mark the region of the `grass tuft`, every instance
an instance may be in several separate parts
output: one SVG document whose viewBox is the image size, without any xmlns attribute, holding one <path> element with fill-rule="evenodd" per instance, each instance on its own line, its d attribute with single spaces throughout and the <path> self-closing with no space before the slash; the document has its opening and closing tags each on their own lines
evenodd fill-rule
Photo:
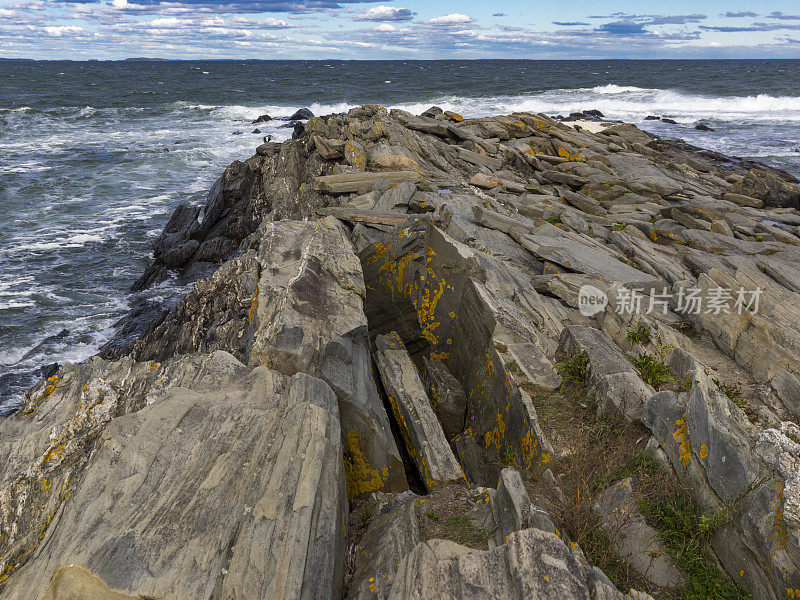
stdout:
<svg viewBox="0 0 800 600">
<path fill-rule="evenodd" d="M 649 343 L 651 338 L 651 328 L 645 323 L 640 321 L 635 329 L 629 330 L 626 336 L 626 339 L 633 344 L 645 345 Z"/>
<path fill-rule="evenodd" d="M 589 358 L 587 352 L 580 352 L 556 364 L 556 368 L 562 374 L 562 386 L 573 384 L 584 386 L 588 380 L 589 374 Z"/>
</svg>

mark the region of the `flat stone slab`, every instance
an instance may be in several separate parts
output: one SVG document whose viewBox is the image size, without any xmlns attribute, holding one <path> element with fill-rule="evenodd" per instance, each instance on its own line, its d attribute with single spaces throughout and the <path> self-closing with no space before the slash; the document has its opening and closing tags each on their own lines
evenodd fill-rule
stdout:
<svg viewBox="0 0 800 600">
<path fill-rule="evenodd" d="M 363 193 L 369 192 L 377 182 L 382 181 L 392 185 L 408 181 L 418 184 L 422 178 L 416 171 L 389 171 L 385 172 L 362 172 L 344 173 L 315 177 L 314 190 L 332 194 L 341 194 L 354 192 Z"/>
<path fill-rule="evenodd" d="M 521 236 L 519 241 L 530 251 L 542 258 L 570 270 L 597 277 L 608 283 L 617 282 L 627 285 L 635 284 L 645 286 L 652 285 L 657 282 L 658 278 L 634 268 L 618 260 L 608 253 L 604 253 L 596 247 L 582 244 L 575 240 L 564 237 L 551 237 L 538 234 L 528 234 Z"/>
<path fill-rule="evenodd" d="M 522 372 L 530 382 L 538 386 L 550 389 L 556 389 L 561 385 L 562 379 L 560 375 L 542 350 L 534 344 L 528 343 L 522 344 L 509 344 L 508 347 L 509 352 L 519 367 Z"/>
</svg>

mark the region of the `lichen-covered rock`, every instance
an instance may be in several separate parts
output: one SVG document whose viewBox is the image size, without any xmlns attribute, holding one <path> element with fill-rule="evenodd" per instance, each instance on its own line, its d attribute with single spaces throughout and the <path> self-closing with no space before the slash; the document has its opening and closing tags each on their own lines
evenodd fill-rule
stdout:
<svg viewBox="0 0 800 600">
<path fill-rule="evenodd" d="M 350 582 L 347 600 L 387 599 L 389 595 L 394 578 L 402 560 L 419 544 L 419 529 L 415 505 L 418 498 L 410 491 L 390 500 L 379 502 L 375 512 L 364 535 L 357 545 L 353 580 Z"/>
<path fill-rule="evenodd" d="M 210 278 L 201 280 L 165 319 L 133 343 L 134 358 L 163 360 L 176 354 L 222 349 L 253 365 L 265 365 L 289 376 L 301 372 L 324 379 L 334 390 L 339 398 L 346 455 L 346 467 L 349 493 L 353 498 L 380 489 L 401 491 L 406 488 L 404 472 L 383 404 L 373 380 L 363 299 L 365 292 L 361 266 L 350 243 L 334 218 L 318 221 L 265 221 L 251 237 L 251 249 L 226 263 Z"/>
<path fill-rule="evenodd" d="M 416 466 L 423 483 L 428 490 L 448 483 L 465 482 L 465 475 L 449 445 L 418 372 L 396 331 L 376 338 L 376 363 L 393 412 L 412 460 Z"/>
</svg>

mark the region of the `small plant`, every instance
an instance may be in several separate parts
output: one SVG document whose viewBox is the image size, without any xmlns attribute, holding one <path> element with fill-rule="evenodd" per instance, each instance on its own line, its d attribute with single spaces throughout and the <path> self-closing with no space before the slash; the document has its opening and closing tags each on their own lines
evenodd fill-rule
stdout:
<svg viewBox="0 0 800 600">
<path fill-rule="evenodd" d="M 710 538 L 719 528 L 732 522 L 734 503 L 729 503 L 713 513 L 702 513 L 686 490 L 676 488 L 658 497 L 641 499 L 640 508 L 647 521 L 658 530 L 661 539 L 681 570 L 687 574 L 687 583 L 682 589 L 676 590 L 677 596 L 666 595 L 666 598 L 680 598 L 684 600 L 743 600 L 753 598 L 748 592 L 735 586 L 719 570 L 710 558 L 708 547 Z"/>
<path fill-rule="evenodd" d="M 551 224 L 555 225 L 560 224 L 562 223 L 561 216 L 560 214 L 556 214 L 554 213 L 547 217 L 546 221 Z"/>
<path fill-rule="evenodd" d="M 589 375 L 589 359 L 588 354 L 584 351 L 574 355 L 562 362 L 556 363 L 556 367 L 562 376 L 562 385 L 573 383 L 579 385 L 585 385 Z"/>
<path fill-rule="evenodd" d="M 440 515 L 435 511 L 431 510 L 425 513 L 427 517 L 434 521 L 440 521 L 441 519 Z"/>
<path fill-rule="evenodd" d="M 627 224 L 625 223 L 614 223 L 613 226 L 614 229 L 621 230 L 625 230 L 627 226 Z"/>
<path fill-rule="evenodd" d="M 651 354 L 643 352 L 637 356 L 627 355 L 637 369 L 642 379 L 647 383 L 657 390 L 667 383 L 674 380 L 671 368 L 666 363 L 666 354 L 675 347 L 671 345 L 664 345 L 660 336 L 656 333 L 656 348 L 655 352 Z"/>
<path fill-rule="evenodd" d="M 633 344 L 645 345 L 650 342 L 651 332 L 649 325 L 640 321 L 635 329 L 630 330 L 626 335 L 626 339 Z"/>
<path fill-rule="evenodd" d="M 726 396 L 741 408 L 745 408 L 746 404 L 742 398 L 741 391 L 738 386 L 730 386 L 726 384 L 718 379 L 714 378 L 713 381 L 717 386 Z"/>
</svg>

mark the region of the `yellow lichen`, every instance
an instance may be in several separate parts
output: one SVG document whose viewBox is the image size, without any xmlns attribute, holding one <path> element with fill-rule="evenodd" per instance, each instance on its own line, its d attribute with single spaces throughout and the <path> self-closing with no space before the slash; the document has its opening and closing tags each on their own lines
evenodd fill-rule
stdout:
<svg viewBox="0 0 800 600">
<path fill-rule="evenodd" d="M 389 469 L 385 464 L 381 471 L 370 466 L 368 461 L 360 447 L 358 433 L 354 430 L 349 430 L 346 437 L 345 471 L 348 497 L 354 498 L 383 488 L 389 476 Z"/>
</svg>

